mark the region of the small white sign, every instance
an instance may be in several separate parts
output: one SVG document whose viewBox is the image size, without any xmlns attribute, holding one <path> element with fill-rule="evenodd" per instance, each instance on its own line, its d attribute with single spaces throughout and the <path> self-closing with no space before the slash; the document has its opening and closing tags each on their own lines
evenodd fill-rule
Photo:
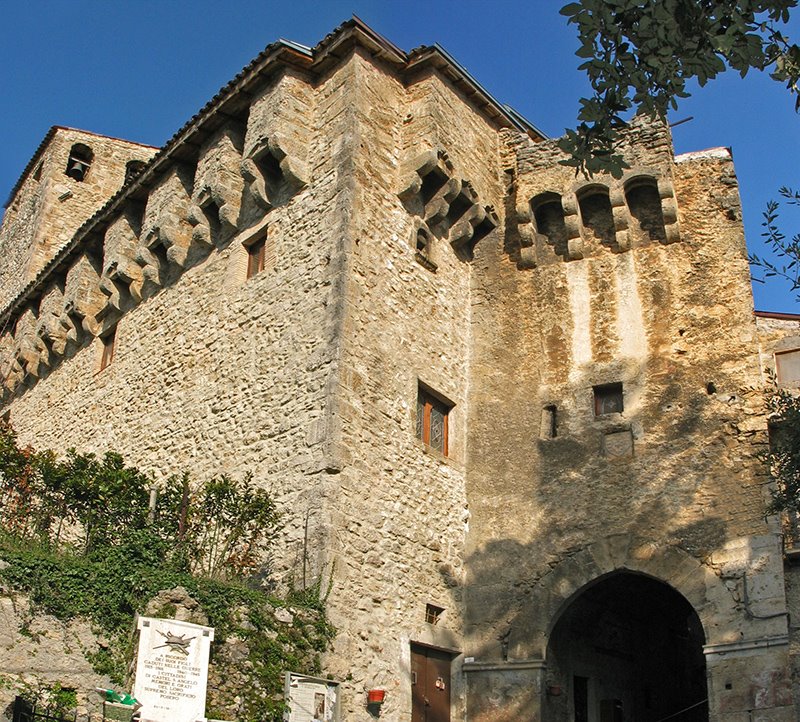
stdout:
<svg viewBox="0 0 800 722">
<path fill-rule="evenodd" d="M 140 632 L 135 682 L 133 692 L 136 699 L 143 705 L 140 711 L 141 722 L 197 722 L 205 719 L 205 706 L 210 643 L 214 638 L 214 628 L 174 620 L 140 617 L 137 625 Z"/>
<path fill-rule="evenodd" d="M 339 707 L 338 682 L 287 672 L 285 676 L 285 698 L 289 709 L 284 716 L 285 722 L 339 722 Z"/>
</svg>

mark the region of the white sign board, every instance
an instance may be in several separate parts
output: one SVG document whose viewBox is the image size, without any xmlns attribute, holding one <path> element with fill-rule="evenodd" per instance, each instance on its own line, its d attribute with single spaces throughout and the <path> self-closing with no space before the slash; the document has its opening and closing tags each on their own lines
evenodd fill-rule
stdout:
<svg viewBox="0 0 800 722">
<path fill-rule="evenodd" d="M 284 716 L 285 722 L 339 722 L 339 691 L 337 682 L 294 673 L 288 672 L 285 675 L 285 698 L 289 709 Z"/>
<path fill-rule="evenodd" d="M 135 682 L 133 692 L 135 698 L 143 705 L 140 711 L 141 722 L 195 722 L 205 719 L 205 705 L 210 643 L 214 637 L 214 629 L 181 621 L 140 617 L 137 625 L 140 632 Z"/>
</svg>

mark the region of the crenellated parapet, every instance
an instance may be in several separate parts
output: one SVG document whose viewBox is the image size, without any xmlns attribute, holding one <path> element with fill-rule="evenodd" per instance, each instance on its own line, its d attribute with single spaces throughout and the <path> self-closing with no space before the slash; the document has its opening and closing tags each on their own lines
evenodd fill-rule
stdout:
<svg viewBox="0 0 800 722">
<path fill-rule="evenodd" d="M 680 240 L 677 205 L 672 177 L 672 156 L 666 160 L 658 154 L 654 165 L 632 164 L 618 180 L 606 174 L 589 179 L 576 180 L 573 170 L 558 164 L 564 157 L 554 142 L 520 146 L 517 152 L 516 218 L 519 241 L 519 265 L 526 269 L 558 260 L 571 261 L 598 254 L 604 249 L 613 253 L 622 253 L 651 243 L 670 244 Z M 639 132 L 640 120 L 631 132 Z"/>
</svg>

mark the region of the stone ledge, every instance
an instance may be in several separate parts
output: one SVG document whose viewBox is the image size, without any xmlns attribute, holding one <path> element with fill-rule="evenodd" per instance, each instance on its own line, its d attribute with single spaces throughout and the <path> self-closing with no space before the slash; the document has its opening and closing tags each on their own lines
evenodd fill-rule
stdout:
<svg viewBox="0 0 800 722">
<path fill-rule="evenodd" d="M 545 669 L 547 666 L 545 660 L 537 659 L 529 660 L 517 660 L 503 661 L 481 662 L 472 661 L 463 663 L 462 669 L 464 673 L 473 672 L 487 672 L 491 671 L 508 672 L 512 672 L 531 669 Z"/>
<path fill-rule="evenodd" d="M 740 653 L 753 650 L 757 650 L 780 646 L 788 646 L 789 642 L 788 634 L 779 636 L 759 639 L 745 640 L 741 640 L 736 642 L 704 645 L 703 651 L 706 656 L 717 655 L 724 655 L 732 653 Z"/>
</svg>

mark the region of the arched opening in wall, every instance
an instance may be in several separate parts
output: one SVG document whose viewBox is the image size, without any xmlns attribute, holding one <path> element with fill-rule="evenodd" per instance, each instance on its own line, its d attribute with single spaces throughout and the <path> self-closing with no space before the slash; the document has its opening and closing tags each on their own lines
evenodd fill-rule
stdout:
<svg viewBox="0 0 800 722">
<path fill-rule="evenodd" d="M 213 247 L 218 247 L 221 241 L 222 227 L 220 217 L 220 206 L 209 196 L 201 205 L 201 209 L 206 219 L 209 230 L 210 242 Z"/>
<path fill-rule="evenodd" d="M 625 720 L 655 721 L 668 719 L 683 722 L 708 722 L 706 671 L 703 649 L 705 638 L 699 617 L 689 602 L 670 586 L 649 576 L 628 572 L 617 572 L 589 584 L 572 599 L 553 627 L 547 650 L 547 675 L 543 718 L 549 722 L 619 722 Z"/>
<path fill-rule="evenodd" d="M 255 164 L 262 176 L 266 195 L 265 201 L 272 207 L 279 205 L 287 199 L 287 193 L 286 180 L 278 159 L 274 156 L 272 152 L 267 151 L 254 158 Z"/>
<path fill-rule="evenodd" d="M 544 192 L 534 197 L 531 202 L 531 206 L 536 226 L 537 232 L 544 236 L 552 247 L 555 253 L 563 258 L 567 258 L 568 248 L 567 243 L 568 239 L 567 230 L 564 217 L 564 213 L 560 195 L 553 192 Z"/>
<path fill-rule="evenodd" d="M 610 201 L 608 188 L 601 185 L 592 185 L 582 189 L 578 196 L 580 214 L 583 227 L 592 235 L 595 240 L 614 250 L 618 250 L 616 244 L 616 235 L 612 209 Z"/>
<path fill-rule="evenodd" d="M 423 205 L 427 205 L 443 187 L 447 180 L 447 176 L 440 168 L 436 167 L 422 177 L 422 181 L 420 193 Z"/>
<path fill-rule="evenodd" d="M 66 169 L 65 174 L 77 181 L 82 182 L 84 181 L 93 160 L 93 153 L 90 147 L 81 143 L 76 143 L 71 148 Z"/>
<path fill-rule="evenodd" d="M 628 181 L 625 186 L 625 198 L 631 215 L 638 224 L 638 230 L 639 240 L 666 243 L 666 232 L 660 196 L 656 180 L 647 176 L 640 176 Z"/>
</svg>

